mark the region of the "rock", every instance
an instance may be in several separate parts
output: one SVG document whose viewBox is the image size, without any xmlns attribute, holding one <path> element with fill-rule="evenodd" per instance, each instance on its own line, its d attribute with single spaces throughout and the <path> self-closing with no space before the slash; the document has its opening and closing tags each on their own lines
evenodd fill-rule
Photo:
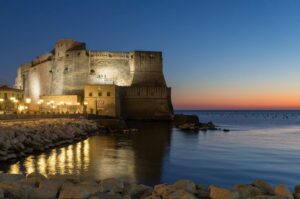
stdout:
<svg viewBox="0 0 300 199">
<path fill-rule="evenodd" d="M 31 199 L 56 199 L 57 197 L 58 192 L 54 189 L 40 188 L 36 188 L 35 190 L 34 188 L 32 195 L 31 194 Z"/>
<path fill-rule="evenodd" d="M 210 186 L 209 188 L 210 194 L 210 198 L 213 199 L 239 199 L 239 196 L 237 192 L 234 192 L 228 189 L 218 187 L 214 186 Z"/>
<path fill-rule="evenodd" d="M 198 124 L 192 123 L 186 123 L 182 124 L 176 127 L 183 130 L 196 130 L 194 131 L 199 130 L 199 128 Z"/>
<path fill-rule="evenodd" d="M 31 183 L 32 183 L 37 187 L 39 186 L 40 182 L 46 179 L 47 178 L 43 175 L 39 173 L 34 172 L 32 173 L 31 173 L 26 176 L 26 180 Z"/>
<path fill-rule="evenodd" d="M 197 190 L 196 191 L 195 196 L 200 199 L 210 199 L 209 192 L 203 189 L 199 189 Z"/>
<path fill-rule="evenodd" d="M 9 174 L 4 173 L 0 174 L 0 182 L 10 183 L 18 181 L 22 179 L 25 179 L 25 176 L 21 174 Z"/>
<path fill-rule="evenodd" d="M 64 186 L 60 192 L 59 197 L 59 199 L 84 199 L 88 198 L 93 195 L 100 191 L 98 186 L 90 186 L 68 185 L 69 186 Z"/>
<path fill-rule="evenodd" d="M 3 199 L 4 197 L 4 193 L 3 189 L 0 189 L 0 199 Z"/>
<path fill-rule="evenodd" d="M 284 198 L 288 199 L 292 199 L 294 198 L 291 192 L 287 189 L 285 185 L 280 184 L 276 186 L 274 190 L 276 196 L 286 197 Z"/>
<path fill-rule="evenodd" d="M 88 198 L 90 199 L 123 199 L 121 196 L 112 194 L 113 193 L 98 193 L 90 197 Z"/>
<path fill-rule="evenodd" d="M 194 123 L 192 124 L 199 124 L 199 119 L 197 115 L 188 115 L 180 114 L 176 114 L 174 117 L 174 124 L 176 127 L 180 125 L 188 123 L 190 124 Z"/>
<path fill-rule="evenodd" d="M 100 191 L 103 192 L 122 193 L 124 189 L 124 183 L 120 180 L 114 178 L 110 178 L 108 179 L 102 180 L 100 183 Z"/>
<path fill-rule="evenodd" d="M 300 185 L 296 185 L 294 189 L 295 191 L 295 193 L 300 193 Z"/>
<path fill-rule="evenodd" d="M 58 192 L 61 188 L 64 183 L 64 180 L 53 180 L 53 179 L 51 180 L 47 179 L 43 181 L 39 184 L 39 188 L 42 189 L 50 189 L 55 192 L 58 193 Z"/>
<path fill-rule="evenodd" d="M 158 184 L 160 185 L 155 185 L 154 188 L 154 192 L 153 190 L 152 196 L 154 197 L 158 196 L 159 197 L 164 198 L 168 195 L 176 190 L 176 188 L 174 186 L 166 184 Z"/>
<path fill-rule="evenodd" d="M 143 198 L 148 196 L 152 196 L 151 195 L 153 191 L 153 188 L 145 185 L 139 184 L 141 185 L 133 184 L 129 184 L 125 185 L 125 194 L 129 195 L 131 199 L 136 199 Z"/>
<path fill-rule="evenodd" d="M 0 183 L 0 189 L 2 189 L 6 198 L 7 196 L 10 199 L 29 199 L 32 194 L 33 190 L 33 188 L 29 186 L 22 186 L 18 184 L 2 183 Z"/>
<path fill-rule="evenodd" d="M 184 179 L 176 181 L 173 185 L 176 189 L 182 189 L 186 191 L 191 193 L 195 193 L 196 189 L 196 186 L 194 182 L 190 180 Z"/>
<path fill-rule="evenodd" d="M 253 197 L 258 195 L 262 195 L 262 191 L 258 188 L 251 185 L 236 185 L 234 188 L 235 191 L 239 193 L 239 199 L 248 199 L 249 197 Z"/>
<path fill-rule="evenodd" d="M 181 189 L 177 190 L 169 194 L 164 198 L 166 199 L 196 199 L 196 197 L 192 194 L 191 193 Z"/>
<path fill-rule="evenodd" d="M 55 175 L 49 175 L 48 178 L 50 180 L 56 180 L 65 181 L 63 182 L 68 181 L 74 183 L 75 183 L 75 184 L 80 182 L 80 177 L 75 175 L 63 175 L 57 174 Z"/>
<path fill-rule="evenodd" d="M 284 197 L 282 197 L 270 195 L 261 195 L 257 196 L 248 198 L 249 199 L 287 199 Z"/>
<path fill-rule="evenodd" d="M 251 184 L 254 186 L 258 188 L 262 191 L 263 194 L 268 195 L 274 195 L 274 191 L 271 185 L 270 185 L 266 182 L 262 180 L 258 179 L 256 180 Z"/>
</svg>

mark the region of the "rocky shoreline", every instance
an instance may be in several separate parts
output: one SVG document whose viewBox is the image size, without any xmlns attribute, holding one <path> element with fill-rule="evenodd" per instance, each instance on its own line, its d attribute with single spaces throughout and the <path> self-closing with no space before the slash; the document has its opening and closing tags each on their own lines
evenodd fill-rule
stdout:
<svg viewBox="0 0 300 199">
<path fill-rule="evenodd" d="M 102 132 L 106 131 L 106 129 L 95 121 L 83 119 L 72 119 L 60 118 L 58 119 L 44 119 L 30 120 L 22 121 L 24 120 L 1 121 L 0 124 L 0 161 L 7 161 L 24 157 L 30 154 L 43 151 L 59 146 L 73 143 L 77 141 L 85 139 L 89 136 Z"/>
<path fill-rule="evenodd" d="M 84 177 L 69 175 L 51 175 L 47 176 L 37 173 L 31 173 L 26 176 L 21 174 L 0 174 L 0 199 L 6 198 L 13 199 L 99 199 L 172 199 L 295 199 L 300 199 L 300 185 L 295 186 L 295 193 L 291 193 L 284 185 L 278 185 L 274 188 L 266 182 L 262 180 L 256 180 L 249 184 L 239 184 L 230 189 L 212 185 L 207 187 L 197 184 L 190 180 L 185 179 L 179 180 L 171 184 L 159 184 L 152 187 L 141 184 L 131 183 L 113 178 L 100 180 L 89 177 Z"/>
<path fill-rule="evenodd" d="M 86 119 L 54 118 L 47 118 L 42 119 L 18 120 L 12 120 L 0 121 L 0 162 L 7 161 L 16 160 L 37 152 L 41 152 L 60 146 L 73 143 L 87 138 L 92 135 L 109 132 L 110 133 L 120 133 L 129 134 L 138 132 L 138 129 L 128 129 L 125 121 L 120 119 L 114 119 L 112 118 L 108 119 L 90 120 Z M 203 130 L 219 130 L 212 122 L 206 123 L 200 123 L 198 117 L 194 115 L 175 115 L 173 122 L 174 126 L 182 130 L 196 131 Z"/>
</svg>

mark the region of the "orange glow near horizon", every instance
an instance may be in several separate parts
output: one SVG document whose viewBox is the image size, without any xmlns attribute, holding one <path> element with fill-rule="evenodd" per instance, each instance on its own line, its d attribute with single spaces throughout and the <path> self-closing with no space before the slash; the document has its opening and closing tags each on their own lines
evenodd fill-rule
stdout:
<svg viewBox="0 0 300 199">
<path fill-rule="evenodd" d="M 265 92 L 235 92 L 231 91 L 215 92 L 208 92 L 198 93 L 191 94 L 186 91 L 179 94 L 173 96 L 173 104 L 175 109 L 239 109 L 300 109 L 300 92 L 291 92 L 287 90 L 280 92 L 271 91 Z"/>
</svg>

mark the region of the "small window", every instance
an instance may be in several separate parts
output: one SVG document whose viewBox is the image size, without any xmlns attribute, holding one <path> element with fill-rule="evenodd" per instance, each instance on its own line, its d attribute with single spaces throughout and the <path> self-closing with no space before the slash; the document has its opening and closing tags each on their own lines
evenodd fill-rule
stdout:
<svg viewBox="0 0 300 199">
<path fill-rule="evenodd" d="M 93 96 L 92 92 L 90 92 L 89 95 L 91 98 Z"/>
<path fill-rule="evenodd" d="M 80 52 L 78 52 L 77 54 L 79 57 L 80 53 Z"/>
<path fill-rule="evenodd" d="M 98 92 L 98 96 L 101 97 L 102 96 L 102 92 Z"/>
<path fill-rule="evenodd" d="M 69 54 L 66 54 L 66 57 L 69 57 Z"/>
<path fill-rule="evenodd" d="M 107 96 L 110 96 L 110 92 L 107 92 Z"/>
</svg>

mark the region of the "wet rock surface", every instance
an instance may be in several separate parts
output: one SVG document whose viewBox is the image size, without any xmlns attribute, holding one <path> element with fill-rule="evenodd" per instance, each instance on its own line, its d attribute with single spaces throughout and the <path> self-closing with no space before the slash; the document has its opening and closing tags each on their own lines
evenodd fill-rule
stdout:
<svg viewBox="0 0 300 199">
<path fill-rule="evenodd" d="M 173 183 L 167 184 L 159 184 L 152 187 L 140 184 L 126 182 L 120 179 L 111 178 L 102 180 L 93 178 L 68 175 L 53 175 L 47 176 L 37 173 L 33 173 L 26 176 L 11 174 L 0 174 L 0 199 L 4 198 L 15 199 L 291 199 L 296 198 L 299 193 L 299 185 L 295 187 L 295 196 L 282 184 L 273 187 L 263 180 L 257 180 L 251 184 L 240 184 L 236 185 L 231 189 L 213 185 L 207 187 L 196 185 L 193 181 L 186 179 L 179 180 Z M 31 182 L 35 179 L 34 183 Z"/>
</svg>

